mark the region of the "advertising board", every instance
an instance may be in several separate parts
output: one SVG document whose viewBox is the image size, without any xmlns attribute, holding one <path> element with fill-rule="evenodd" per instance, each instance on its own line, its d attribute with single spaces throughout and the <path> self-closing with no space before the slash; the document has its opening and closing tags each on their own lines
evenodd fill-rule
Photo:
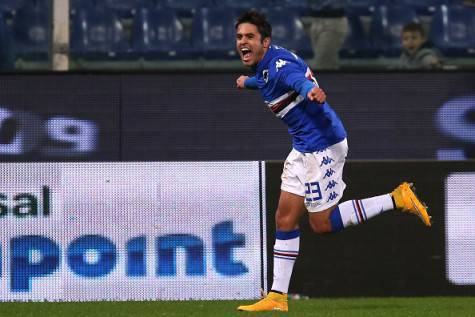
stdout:
<svg viewBox="0 0 475 317">
<path fill-rule="evenodd" d="M 266 286 L 266 247 L 264 182 L 262 162 L 157 162 L 153 163 L 5 163 L 0 166 L 0 207 L 1 243 L 0 300 L 63 300 L 68 301 L 101 300 L 201 299 L 234 299 L 257 298 L 261 287 Z"/>
</svg>

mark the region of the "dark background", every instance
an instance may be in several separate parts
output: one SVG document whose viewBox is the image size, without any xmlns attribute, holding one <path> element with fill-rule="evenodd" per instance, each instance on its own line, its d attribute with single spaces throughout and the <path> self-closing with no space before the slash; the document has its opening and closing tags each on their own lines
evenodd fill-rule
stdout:
<svg viewBox="0 0 475 317">
<path fill-rule="evenodd" d="M 300 252 L 294 268 L 289 293 L 296 293 L 314 297 L 353 296 L 426 296 L 449 295 L 475 295 L 475 286 L 460 286 L 451 284 L 446 277 L 445 180 L 448 174 L 457 171 L 475 171 L 474 161 L 450 162 L 398 161 L 374 162 L 362 162 L 352 161 L 345 165 L 344 180 L 348 185 L 341 202 L 352 199 L 361 199 L 390 192 L 402 181 L 413 181 L 416 187 L 418 196 L 428 204 L 433 223 L 431 228 L 424 226 L 417 216 L 396 211 L 388 211 L 360 225 L 347 228 L 341 232 L 324 235 L 312 234 L 306 216 L 302 219 L 301 228 Z M 274 211 L 277 206 L 282 166 L 281 162 L 267 163 L 266 174 L 268 215 L 267 220 L 269 267 L 271 269 L 275 227 L 274 220 Z M 272 269 L 267 276 L 271 284 L 272 278 Z"/>
<path fill-rule="evenodd" d="M 90 161 L 122 161 L 261 160 L 283 160 L 291 149 L 291 143 L 284 124 L 267 109 L 257 91 L 237 91 L 234 83 L 239 73 L 191 73 L 115 74 L 21 74 L 0 76 L 0 106 L 11 111 L 29 111 L 44 117 L 65 116 L 92 120 L 100 127 L 99 148 L 92 154 L 77 156 L 46 155 L 40 151 L 29 151 L 18 155 L 0 156 L 2 161 L 63 161 L 67 160 Z M 462 72 L 446 73 L 372 73 L 327 73 L 317 74 L 320 85 L 326 90 L 329 102 L 340 115 L 347 129 L 350 149 L 349 159 L 436 159 L 439 148 L 465 148 L 466 142 L 444 135 L 437 126 L 436 113 L 443 104 L 453 98 L 475 94 L 475 74 Z M 467 115 L 467 124 L 475 130 L 475 109 Z M 8 128 L 0 128 L 0 142 L 8 143 Z M 15 129 L 15 125 L 10 125 L 9 130 Z"/>
<path fill-rule="evenodd" d="M 373 73 L 323 73 L 317 76 L 320 84 L 327 92 L 328 100 L 340 115 L 348 131 L 350 151 L 344 176 L 348 186 L 343 200 L 368 197 L 389 192 L 402 181 L 413 180 L 428 204 L 434 220 L 434 227 L 426 229 L 415 216 L 388 212 L 364 224 L 333 235 L 319 236 L 311 234 L 305 221 L 302 225 L 301 255 L 296 264 L 290 291 L 313 296 L 356 296 L 474 294 L 475 287 L 450 285 L 445 276 L 444 180 L 450 171 L 475 171 L 475 161 L 457 162 L 435 162 L 437 150 L 441 148 L 466 148 L 468 144 L 443 134 L 438 128 L 436 115 L 441 106 L 450 99 L 475 94 L 475 73 Z M 20 74 L 0 76 L 0 107 L 16 113 L 31 113 L 43 120 L 54 117 L 70 117 L 94 122 L 100 128 L 97 151 L 84 155 L 51 155 L 42 150 L 52 142 L 45 140 L 35 148 L 18 155 L 0 155 L 0 161 L 117 161 L 278 160 L 267 165 L 269 249 L 274 242 L 273 212 L 276 206 L 283 160 L 291 149 L 290 139 L 283 124 L 267 109 L 257 91 L 239 91 L 234 88 L 238 73 L 191 73 L 115 74 Z M 23 128 L 19 123 L 11 120 L 0 127 L 0 144 L 10 143 L 9 137 Z M 475 121 L 473 112 L 467 114 L 466 124 L 470 127 Z M 44 135 L 44 127 L 38 124 L 38 135 Z M 466 132 L 468 137 L 473 134 L 474 127 Z"/>
<path fill-rule="evenodd" d="M 118 160 L 120 156 L 120 120 L 121 102 L 119 77 L 113 76 L 79 75 L 24 75 L 14 74 L 16 75 L 0 75 L 0 107 L 20 115 L 26 113 L 36 115 L 40 121 L 36 123 L 37 129 L 35 137 L 40 136 L 43 141 L 30 150 L 26 150 L 22 155 L 6 155 L 0 154 L 0 161 L 99 161 Z M 50 155 L 43 150 L 52 145 L 45 132 L 44 121 L 54 117 L 67 117 L 94 122 L 99 127 L 98 148 L 95 152 L 84 155 Z M 4 121 L 0 129 L 0 143 L 7 144 L 12 141 L 12 137 L 25 128 L 19 120 L 12 119 L 7 122 Z M 57 144 L 55 145 L 67 149 L 69 144 Z"/>
</svg>

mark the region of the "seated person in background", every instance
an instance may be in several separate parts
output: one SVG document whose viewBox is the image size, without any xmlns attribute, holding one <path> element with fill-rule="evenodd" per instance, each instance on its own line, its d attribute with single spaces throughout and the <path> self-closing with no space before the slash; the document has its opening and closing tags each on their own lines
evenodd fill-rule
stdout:
<svg viewBox="0 0 475 317">
<path fill-rule="evenodd" d="M 418 23 L 412 22 L 404 26 L 402 33 L 402 44 L 403 50 L 400 58 L 399 65 L 400 68 L 414 69 L 417 68 L 424 68 L 428 69 L 439 68 L 443 65 L 438 50 L 432 46 L 432 45 L 427 39 L 425 31 L 422 25 Z"/>
</svg>

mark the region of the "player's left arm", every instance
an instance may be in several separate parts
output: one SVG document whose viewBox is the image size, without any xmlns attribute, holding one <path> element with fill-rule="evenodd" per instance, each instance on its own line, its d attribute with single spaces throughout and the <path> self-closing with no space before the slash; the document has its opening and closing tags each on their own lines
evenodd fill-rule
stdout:
<svg viewBox="0 0 475 317">
<path fill-rule="evenodd" d="M 310 101 L 314 101 L 320 103 L 324 103 L 326 100 L 326 95 L 323 89 L 315 85 L 315 83 L 308 79 L 295 62 L 289 61 L 277 72 L 281 71 L 280 77 L 285 83 L 289 87 L 293 89 L 306 99 Z"/>
</svg>

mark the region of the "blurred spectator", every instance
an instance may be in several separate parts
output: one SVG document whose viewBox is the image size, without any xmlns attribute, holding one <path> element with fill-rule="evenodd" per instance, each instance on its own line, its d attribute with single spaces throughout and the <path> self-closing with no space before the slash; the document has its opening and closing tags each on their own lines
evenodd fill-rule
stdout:
<svg viewBox="0 0 475 317">
<path fill-rule="evenodd" d="M 314 58 L 310 62 L 311 68 L 322 69 L 335 69 L 339 67 L 339 52 L 349 32 L 348 21 L 345 12 L 345 5 L 346 1 L 342 0 L 309 0 L 311 10 L 309 15 L 313 18 L 310 28 L 310 37 L 314 54 Z"/>
<path fill-rule="evenodd" d="M 423 68 L 440 68 L 442 65 L 440 54 L 436 48 L 434 48 L 430 41 L 428 41 L 423 27 L 420 23 L 412 22 L 406 25 L 405 25 L 402 31 L 402 48 L 403 48 L 399 63 L 399 67 L 408 69 Z"/>
</svg>

